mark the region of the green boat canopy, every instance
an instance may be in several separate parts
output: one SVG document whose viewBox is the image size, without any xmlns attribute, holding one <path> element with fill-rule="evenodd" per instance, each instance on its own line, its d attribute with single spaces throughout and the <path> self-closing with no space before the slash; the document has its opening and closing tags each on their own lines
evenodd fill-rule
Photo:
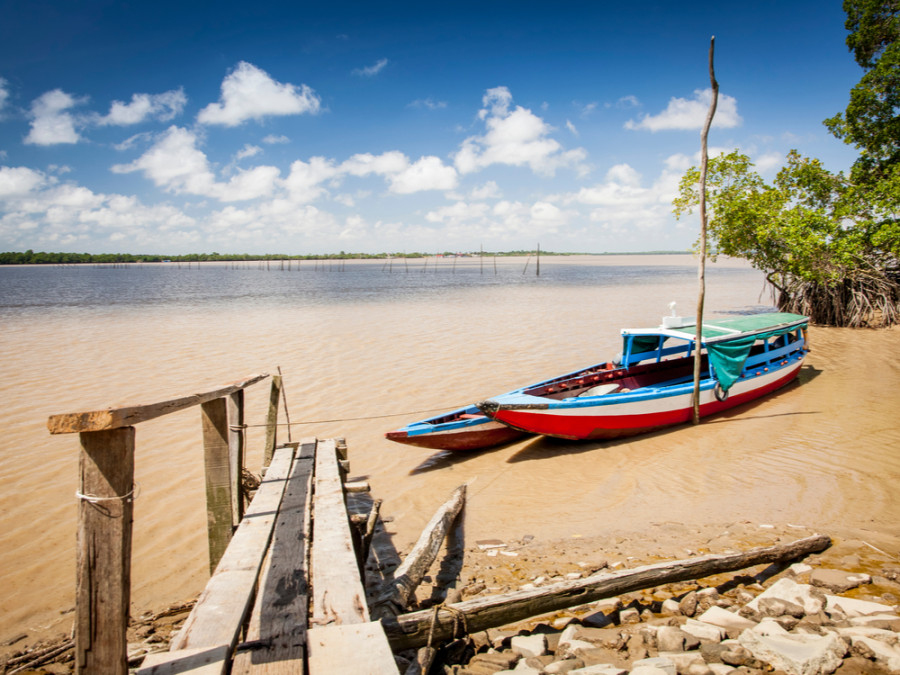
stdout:
<svg viewBox="0 0 900 675">
<path fill-rule="evenodd" d="M 703 321 L 700 342 L 706 347 L 710 362 L 722 390 L 727 392 L 739 377 L 753 344 L 758 340 L 767 340 L 808 326 L 808 317 L 789 313 L 765 313 L 718 320 Z M 654 352 L 661 349 L 664 341 L 672 337 L 695 342 L 698 328 L 695 323 L 671 328 L 662 327 L 655 329 L 622 330 L 626 350 L 631 339 L 631 355 Z"/>
</svg>

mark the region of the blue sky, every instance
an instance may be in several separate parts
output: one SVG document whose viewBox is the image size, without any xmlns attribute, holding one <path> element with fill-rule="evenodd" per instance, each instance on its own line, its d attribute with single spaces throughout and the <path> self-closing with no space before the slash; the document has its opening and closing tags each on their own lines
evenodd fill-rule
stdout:
<svg viewBox="0 0 900 675">
<path fill-rule="evenodd" d="M 791 148 L 821 159 L 832 170 L 848 169 L 855 151 L 829 135 L 821 121 L 844 109 L 850 89 L 862 74 L 845 46 L 844 15 L 837 0 L 721 2 L 572 2 L 561 4 L 483 0 L 479 3 L 135 2 L 0 0 L 0 250 L 172 253 L 200 252 L 306 253 L 532 249 L 589 252 L 687 249 L 696 237 L 697 218 L 673 219 L 670 202 L 684 169 L 698 161 L 700 131 L 708 103 L 707 55 L 710 36 L 716 35 L 715 67 L 720 86 L 719 110 L 710 137 L 711 152 L 739 148 L 752 157 L 765 177 L 772 177 Z"/>
</svg>

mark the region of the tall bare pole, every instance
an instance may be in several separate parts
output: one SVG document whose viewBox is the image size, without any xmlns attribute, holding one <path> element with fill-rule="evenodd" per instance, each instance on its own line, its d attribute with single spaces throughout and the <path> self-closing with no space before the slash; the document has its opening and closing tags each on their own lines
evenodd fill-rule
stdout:
<svg viewBox="0 0 900 675">
<path fill-rule="evenodd" d="M 696 345 L 694 357 L 693 424 L 700 424 L 700 390 L 702 326 L 705 295 L 705 264 L 707 253 L 706 183 L 708 160 L 708 134 L 716 111 L 719 86 L 714 73 L 714 49 L 715 37 L 712 35 L 709 50 L 709 72 L 712 91 L 710 105 L 701 135 L 700 208 L 701 231 L 700 236 L 700 256 L 698 276 L 699 284 L 699 292 L 696 319 Z"/>
</svg>

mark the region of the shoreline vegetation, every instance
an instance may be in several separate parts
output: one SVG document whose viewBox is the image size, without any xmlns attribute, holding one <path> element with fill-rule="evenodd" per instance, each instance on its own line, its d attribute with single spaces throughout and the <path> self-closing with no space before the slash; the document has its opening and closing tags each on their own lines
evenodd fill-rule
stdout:
<svg viewBox="0 0 900 675">
<path fill-rule="evenodd" d="M 178 255 L 113 253 L 36 252 L 30 249 L 24 252 L 0 252 L 0 265 L 58 265 L 130 263 L 233 262 L 245 262 L 293 260 L 384 260 L 393 258 L 406 259 L 419 259 L 433 257 L 451 258 L 456 257 L 472 258 L 487 257 L 519 257 L 536 255 L 545 256 L 598 256 L 647 255 L 677 255 L 692 254 L 690 250 L 680 251 L 661 250 L 657 251 L 607 252 L 596 253 L 588 252 L 555 252 L 536 249 L 529 250 L 460 252 L 456 251 L 432 252 L 408 252 L 355 253 L 349 252 L 313 254 L 288 254 L 278 253 L 258 254 L 236 253 L 194 253 Z"/>
</svg>

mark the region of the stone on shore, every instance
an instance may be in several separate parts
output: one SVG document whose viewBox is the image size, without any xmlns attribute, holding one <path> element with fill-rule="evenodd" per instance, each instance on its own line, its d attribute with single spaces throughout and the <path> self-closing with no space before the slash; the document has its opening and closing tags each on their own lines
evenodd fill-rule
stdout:
<svg viewBox="0 0 900 675">
<path fill-rule="evenodd" d="M 825 603 L 824 594 L 810 585 L 797 583 L 786 577 L 779 580 L 745 606 L 760 613 L 760 602 L 766 598 L 776 598 L 802 606 L 806 614 L 816 614 L 823 609 Z"/>
<path fill-rule="evenodd" d="M 748 629 L 742 633 L 738 641 L 746 649 L 757 659 L 766 663 L 791 675 L 826 675 L 833 672 L 840 666 L 847 649 L 845 644 L 837 634 L 830 632 L 825 635 L 791 634 L 772 636 L 764 636 Z"/>
<path fill-rule="evenodd" d="M 810 577 L 810 583 L 814 586 L 824 587 L 833 593 L 843 593 L 847 591 L 872 582 L 872 578 L 867 574 L 855 573 L 851 573 L 838 570 L 821 568 L 813 571 Z"/>
</svg>

